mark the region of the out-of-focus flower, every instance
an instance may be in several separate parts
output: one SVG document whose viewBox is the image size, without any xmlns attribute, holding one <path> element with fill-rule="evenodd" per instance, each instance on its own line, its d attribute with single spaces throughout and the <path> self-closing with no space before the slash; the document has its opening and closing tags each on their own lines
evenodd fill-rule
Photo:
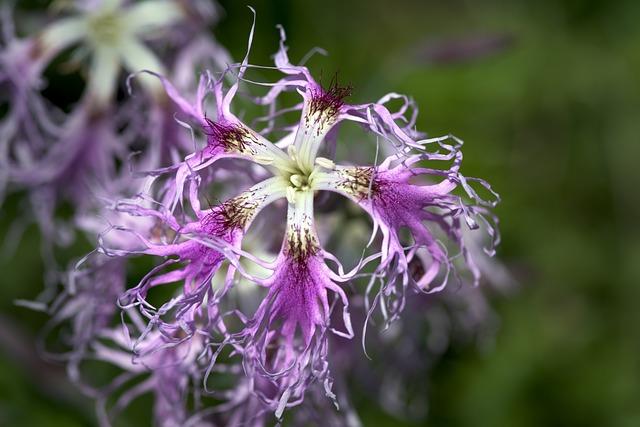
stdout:
<svg viewBox="0 0 640 427">
<path fill-rule="evenodd" d="M 138 342 L 133 356 L 130 351 L 131 343 L 122 328 L 104 329 L 100 341 L 93 344 L 93 357 L 95 361 L 111 364 L 122 369 L 122 373 L 105 386 L 94 386 L 82 384 L 86 392 L 96 398 L 100 425 L 109 426 L 112 420 L 134 400 L 144 394 L 151 393 L 154 398 L 154 425 L 165 427 L 175 427 L 188 425 L 207 426 L 215 425 L 208 423 L 190 423 L 190 419 L 198 414 L 202 407 L 198 399 L 199 393 L 195 392 L 200 386 L 202 379 L 202 374 L 197 362 L 198 354 L 202 351 L 203 341 L 196 336 L 176 341 L 167 339 L 159 333 L 147 334 L 143 340 Z M 141 320 L 133 317 L 133 326 L 141 324 Z M 188 400 L 195 396 L 195 400 Z"/>
<path fill-rule="evenodd" d="M 378 401 L 381 409 L 396 418 L 416 421 L 423 419 L 428 415 L 431 390 L 431 374 L 446 353 L 453 348 L 471 346 L 482 351 L 490 350 L 499 325 L 499 319 L 489 303 L 494 297 L 507 294 L 516 288 L 515 281 L 505 267 L 485 253 L 484 248 L 486 244 L 484 237 L 463 227 L 463 237 L 466 247 L 472 254 L 483 277 L 482 286 L 469 286 L 474 277 L 464 278 L 461 285 L 445 287 L 441 292 L 427 295 L 417 295 L 407 301 L 406 307 L 399 319 L 384 330 L 368 330 L 366 344 L 371 360 L 366 360 L 353 343 L 332 342 L 336 376 L 348 378 L 352 384 L 360 384 L 359 391 Z M 366 305 L 360 300 L 355 298 L 352 311 L 356 321 L 367 316 Z M 424 269 L 417 258 L 410 265 L 411 273 L 417 280 L 424 275 Z"/>
<path fill-rule="evenodd" d="M 76 213 L 96 206 L 96 194 L 103 194 L 114 180 L 133 175 L 131 169 L 154 169 L 180 158 L 192 148 L 191 139 L 174 117 L 176 110 L 157 77 L 149 74 L 137 74 L 133 86 L 141 85 L 142 91 L 134 89 L 133 96 L 116 103 L 117 94 L 126 74 L 148 71 L 168 76 L 176 72 L 182 91 L 196 91 L 195 66 L 202 63 L 200 53 L 210 59 L 208 66 L 217 67 L 229 61 L 226 52 L 212 40 L 205 44 L 196 34 L 217 15 L 213 5 L 203 1 L 149 0 L 134 2 L 119 0 L 74 2 L 55 20 L 44 25 L 36 35 L 20 39 L 14 37 L 10 9 L 3 7 L 4 46 L 0 52 L 0 85 L 9 110 L 0 123 L 0 162 L 5 180 L 14 188 L 28 190 L 32 203 L 32 211 L 47 239 L 59 244 L 70 241 L 72 226 L 56 220 L 55 210 L 66 201 Z M 84 72 L 86 83 L 81 97 L 68 114 L 62 112 L 61 106 L 51 105 L 40 92 L 45 88 L 45 71 L 49 66 L 69 57 L 68 64 Z M 181 62 L 172 66 L 175 58 Z"/>
<path fill-rule="evenodd" d="M 505 52 L 512 48 L 516 41 L 513 34 L 505 33 L 503 34 L 474 34 L 455 39 L 431 40 L 422 44 L 416 51 L 416 60 L 422 63 L 437 65 L 446 65 L 470 62 L 476 60 L 488 58 Z"/>
<path fill-rule="evenodd" d="M 137 307 L 150 324 L 136 340 L 141 343 L 149 333 L 158 333 L 171 342 L 181 342 L 191 336 L 204 339 L 203 358 L 207 360 L 206 383 L 224 355 L 241 357 L 247 387 L 260 404 L 280 418 L 286 408 L 302 404 L 307 389 L 320 385 L 324 394 L 337 404 L 329 368 L 329 334 L 348 339 L 354 337 L 349 310 L 350 302 L 343 284 L 364 276 L 369 277 L 365 310 L 367 322 L 377 307 L 387 324 L 396 319 L 404 307 L 407 288 L 431 294 L 443 290 L 461 257 L 463 270 L 468 270 L 475 286 L 481 273 L 465 243 L 463 229 L 483 230 L 491 237 L 495 236 L 490 210 L 498 198 L 485 181 L 460 174 L 462 142 L 454 137 L 424 138 L 412 128 L 416 118 L 410 100 L 392 93 L 373 103 L 353 105 L 344 102 L 352 89 L 340 86 L 335 78 L 327 87 L 315 80 L 305 66 L 290 63 L 282 30 L 280 47 L 275 57 L 275 69 L 285 76 L 273 83 L 257 83 L 271 87 L 266 94 L 253 100 L 268 107 L 268 115 L 256 121 L 267 125 L 259 131 L 234 114 L 234 99 L 251 66 L 246 59 L 228 70 L 237 72 L 237 81 L 227 89 L 224 77 L 201 80 L 200 95 L 210 88 L 216 100 L 216 119 L 205 117 L 201 96 L 195 105 L 186 101 L 168 79 L 160 78 L 169 96 L 195 126 L 203 128 L 207 143 L 178 163 L 150 174 L 150 194 L 118 203 L 116 210 L 133 216 L 153 219 L 157 224 L 153 233 L 144 233 L 126 226 L 114 227 L 113 233 L 129 235 L 136 248 L 102 244 L 100 250 L 110 256 L 149 255 L 165 259 L 119 299 L 126 311 Z M 347 197 L 366 212 L 374 222 L 371 243 L 381 234 L 380 249 L 362 258 L 347 272 L 338 258 L 323 247 L 315 222 L 314 197 L 325 190 Z M 380 164 L 351 165 L 325 157 L 334 150 L 328 136 L 344 121 L 359 123 L 364 131 L 393 147 L 393 153 Z M 287 210 L 284 237 L 274 261 L 266 261 L 246 250 L 243 241 L 249 228 L 263 208 L 286 203 Z M 215 180 L 218 165 L 236 161 L 248 162 L 247 170 L 260 181 L 224 201 L 211 203 L 207 209 L 200 208 Z M 239 276 L 261 288 L 263 297 L 252 311 L 225 306 Z M 177 283 L 181 293 L 157 307 L 148 301 L 150 291 Z M 298 93 L 303 99 L 292 107 L 279 107 L 282 93 Z M 257 276 L 243 266 L 242 261 L 259 265 L 271 274 Z M 493 199 L 486 202 L 471 185 L 478 183 Z M 300 115 L 298 122 L 282 124 L 282 118 L 298 111 Z M 222 285 L 211 287 L 211 279 L 225 269 Z M 390 111 L 387 104 L 401 99 L 399 111 Z M 419 264 L 421 273 L 415 275 L 415 264 Z M 333 319 L 331 313 L 336 310 L 342 314 Z M 490 241 L 487 252 L 494 252 Z"/>
<path fill-rule="evenodd" d="M 70 378 L 76 382 L 79 378 L 78 367 L 90 351 L 90 346 L 104 330 L 110 328 L 119 311 L 115 303 L 118 296 L 124 291 L 126 282 L 126 264 L 124 259 L 111 258 L 98 254 L 90 254 L 81 261 L 67 274 L 63 276 L 63 289 L 48 308 L 51 318 L 45 327 L 43 340 L 44 354 L 52 359 L 66 362 Z M 49 338 L 54 336 L 61 337 L 55 340 L 51 349 L 47 347 Z"/>
</svg>

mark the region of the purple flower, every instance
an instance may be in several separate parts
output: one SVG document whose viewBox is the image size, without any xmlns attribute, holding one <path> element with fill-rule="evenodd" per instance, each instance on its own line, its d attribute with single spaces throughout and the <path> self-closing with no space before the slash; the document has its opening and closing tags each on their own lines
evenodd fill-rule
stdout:
<svg viewBox="0 0 640 427">
<path fill-rule="evenodd" d="M 91 346 L 104 330 L 109 328 L 118 312 L 115 302 L 125 288 L 126 279 L 124 259 L 110 258 L 97 254 L 91 254 L 84 258 L 67 274 L 63 275 L 63 289 L 48 308 L 51 318 L 44 329 L 43 342 L 44 352 L 48 358 L 63 361 L 67 364 L 67 370 L 72 381 L 80 381 L 79 367 L 90 352 Z M 54 341 L 55 346 L 48 348 L 47 343 L 55 334 L 64 338 Z"/>
<path fill-rule="evenodd" d="M 106 385 L 97 385 L 83 384 L 83 389 L 97 400 L 98 415 L 101 426 L 110 426 L 112 420 L 134 400 L 144 394 L 151 393 L 154 398 L 154 425 L 165 427 L 174 427 L 187 425 L 208 426 L 213 424 L 189 422 L 193 417 L 197 418 L 202 408 L 198 393 L 193 393 L 192 389 L 198 387 L 202 379 L 202 371 L 197 362 L 197 356 L 202 350 L 203 342 L 198 336 L 173 342 L 158 334 L 147 335 L 143 341 L 137 343 L 132 354 L 129 349 L 131 345 L 128 338 L 120 329 L 104 329 L 100 336 L 101 340 L 93 343 L 91 359 L 119 367 L 123 372 Z M 133 324 L 141 322 L 133 316 Z M 195 396 L 195 400 L 189 401 L 190 395 Z"/>
<path fill-rule="evenodd" d="M 405 305 L 405 292 L 408 287 L 427 293 L 443 290 L 460 252 L 476 284 L 480 273 L 463 239 L 463 228 L 478 229 L 481 222 L 489 234 L 494 235 L 489 209 L 497 201 L 483 201 L 470 183 L 477 183 L 497 198 L 486 182 L 461 175 L 461 141 L 454 137 L 425 138 L 413 129 L 416 114 L 409 99 L 393 93 L 375 103 L 351 105 L 344 101 L 352 89 L 340 86 L 335 77 L 327 87 L 315 81 L 306 67 L 289 63 L 283 30 L 281 45 L 275 57 L 276 67 L 285 76 L 274 83 L 257 83 L 271 88 L 254 102 L 268 107 L 269 113 L 255 121 L 266 125 L 258 130 L 234 114 L 233 99 L 252 67 L 246 58 L 228 71 L 237 71 L 238 81 L 225 90 L 225 77 L 202 79 L 196 104 L 187 102 L 167 79 L 161 80 L 169 96 L 191 122 L 202 128 L 207 140 L 198 150 L 170 167 L 151 172 L 149 195 L 118 204 L 119 212 L 156 219 L 162 232 L 154 236 L 123 227 L 114 230 L 132 235 L 142 245 L 137 249 L 102 246 L 103 252 L 113 256 L 144 254 L 167 258 L 120 299 L 125 309 L 137 306 L 150 323 L 138 340 L 155 330 L 174 340 L 180 330 L 188 336 L 205 336 L 209 364 L 207 377 L 215 375 L 215 367 L 226 350 L 242 357 L 244 371 L 253 394 L 280 419 L 285 409 L 302 403 L 307 389 L 321 383 L 325 395 L 337 403 L 329 368 L 329 333 L 348 339 L 354 337 L 349 310 L 350 303 L 342 283 L 369 276 L 367 295 L 380 283 L 372 304 L 367 305 L 368 319 L 378 305 L 387 323 L 394 321 Z M 382 237 L 379 250 L 363 258 L 348 273 L 336 256 L 324 249 L 316 229 L 314 198 L 323 191 L 335 192 L 356 202 L 373 219 L 372 245 L 379 230 Z M 351 120 L 392 147 L 392 154 L 381 163 L 358 166 L 336 163 L 330 158 L 339 123 Z M 244 235 L 260 211 L 281 198 L 287 201 L 286 225 L 280 250 L 274 262 L 265 261 L 244 249 Z M 248 161 L 247 171 L 259 181 L 249 189 L 204 211 L 200 207 L 201 199 L 207 199 L 207 189 L 216 183 L 216 170 L 227 162 Z M 264 288 L 264 298 L 249 314 L 229 303 L 226 297 L 237 284 L 237 276 Z M 151 287 L 179 282 L 181 294 L 156 309 L 146 299 Z M 203 96 L 210 89 L 216 102 L 216 120 L 204 115 Z M 301 102 L 291 107 L 277 107 L 284 92 L 300 93 Z M 242 262 L 253 263 L 271 271 L 267 278 L 251 273 Z M 226 262 L 228 266 L 221 286 L 215 287 L 210 283 Z M 299 122 L 282 124 L 281 116 L 299 111 Z M 403 101 L 398 111 L 390 111 L 386 104 L 395 98 Z M 423 272 L 416 277 L 411 268 L 417 261 Z M 331 317 L 337 306 L 343 309 L 339 320 Z M 409 231 L 409 240 L 400 231 L 405 228 Z M 366 270 L 375 261 L 378 266 Z"/>
<path fill-rule="evenodd" d="M 64 290 L 49 306 L 52 317 L 46 332 L 62 332 L 62 349 L 46 347 L 50 355 L 66 362 L 71 379 L 98 402 L 100 421 L 105 427 L 140 394 L 153 394 L 155 423 L 167 427 L 187 425 L 268 425 L 273 413 L 279 421 L 287 408 L 298 407 L 292 416 L 297 424 L 361 425 L 345 393 L 346 378 L 361 369 L 348 344 L 354 336 L 351 306 L 364 322 L 363 341 L 379 310 L 386 330 L 408 305 L 411 323 L 433 325 L 449 320 L 430 305 L 425 321 L 419 301 L 406 302 L 406 289 L 443 295 L 444 306 L 462 304 L 457 320 L 473 332 L 490 315 L 484 296 L 473 287 L 459 295 L 448 284 L 451 278 L 476 286 L 483 270 L 496 271 L 480 253 L 477 235 L 490 237 L 484 252 L 492 256 L 498 237 L 492 210 L 499 198 L 485 181 L 461 175 L 462 141 L 453 136 L 429 138 L 416 130 L 417 109 L 409 97 L 393 93 L 367 104 L 348 104 L 352 87 L 340 85 L 336 76 L 324 85 L 303 64 L 293 65 L 288 57 L 284 29 L 272 69 L 282 74 L 276 82 L 260 82 L 247 76 L 259 67 L 244 60 L 234 65 L 218 44 L 191 31 L 214 16 L 197 8 L 208 2 L 169 0 L 75 2 L 66 14 L 27 39 L 14 39 L 9 14 L 4 14 L 6 45 L 0 52 L 0 85 L 10 108 L 0 124 L 0 183 L 27 190 L 42 231 L 52 242 L 69 243 L 73 226 L 98 238 L 98 248 L 79 262 L 71 274 L 63 277 Z M 71 51 L 74 64 L 88 69 L 86 90 L 68 115 L 48 103 L 40 93 L 44 86 L 43 70 L 65 51 Z M 348 204 L 361 208 L 374 223 L 367 246 L 358 249 L 336 237 L 350 252 L 363 254 L 348 262 L 329 251 L 328 239 L 342 232 L 317 219 Z M 358 146 L 350 142 L 351 159 L 334 159 L 342 122 L 357 123 L 385 159 L 367 163 L 358 159 Z M 392 390 L 418 368 L 408 359 L 372 385 L 380 390 Z M 423 329 L 403 327 L 402 334 L 376 340 L 376 346 L 397 345 L 418 355 L 415 344 Z M 237 93 L 256 86 L 265 88 L 259 96 L 246 97 L 267 112 L 250 122 L 236 102 Z M 117 366 L 122 372 L 107 384 L 95 384 L 84 363 L 97 361 Z M 133 287 L 126 287 L 129 257 L 151 257 L 156 263 Z M 448 328 L 441 327 L 434 339 L 432 354 L 440 355 L 450 339 Z M 56 218 L 56 210 L 64 200 L 74 207 L 72 227 Z M 126 82 L 131 96 L 121 103 L 114 100 L 123 70 L 130 75 Z M 382 399 L 385 410 L 402 410 L 400 391 L 397 400 Z M 205 72 L 194 80 L 194 70 L 206 66 L 224 73 Z M 160 46 L 171 47 L 166 62 L 157 55 Z M 323 203 L 333 193 L 334 206 Z M 334 404 L 342 413 L 327 411 Z M 490 193 L 488 202 L 478 192 Z"/>
<path fill-rule="evenodd" d="M 0 183 L 8 183 L 11 189 L 27 189 L 33 206 L 32 211 L 49 241 L 64 244 L 70 240 L 69 225 L 56 220 L 56 211 L 64 201 L 69 203 L 75 212 L 85 212 L 97 206 L 96 195 L 111 191 L 111 181 L 133 176 L 130 169 L 146 171 L 169 164 L 185 155 L 192 148 L 192 140 L 176 120 L 177 108 L 166 95 L 160 80 L 150 73 L 158 73 L 171 76 L 170 67 L 173 58 L 182 61 L 172 69 L 183 91 L 196 91 L 197 84 L 184 70 L 202 62 L 196 55 L 205 53 L 217 65 L 229 61 L 226 52 L 214 42 L 205 43 L 194 37 L 194 31 L 215 16 L 215 11 L 199 7 L 208 4 L 196 1 L 152 0 L 133 2 L 119 0 L 75 2 L 52 22 L 43 24 L 39 33 L 23 39 L 16 39 L 11 32 L 13 25 L 8 8 L 4 8 L 5 46 L 0 49 L 0 86 L 9 110 L 0 123 L 0 162 L 3 172 Z M 71 51 L 73 68 L 87 70 L 86 85 L 81 97 L 68 114 L 48 102 L 40 92 L 45 86 L 44 69 L 66 51 Z M 133 97 L 117 104 L 115 97 L 123 73 L 149 72 L 136 75 L 134 88 L 127 82 Z M 176 48 L 164 55 L 168 60 L 163 62 L 157 54 L 159 37 L 185 50 L 178 55 Z M 137 85 L 143 88 L 138 94 Z M 149 111 L 141 116 L 139 111 Z"/>
</svg>

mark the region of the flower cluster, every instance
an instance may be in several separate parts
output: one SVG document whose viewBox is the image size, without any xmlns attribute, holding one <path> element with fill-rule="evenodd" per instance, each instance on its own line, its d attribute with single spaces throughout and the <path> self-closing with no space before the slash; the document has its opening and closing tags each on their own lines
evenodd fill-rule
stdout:
<svg viewBox="0 0 640 427">
<path fill-rule="evenodd" d="M 232 62 L 220 47 L 191 32 L 200 2 L 153 0 L 132 3 L 104 0 L 76 8 L 76 14 L 47 26 L 38 36 L 23 40 L 12 39 L 0 56 L 0 83 L 8 87 L 11 108 L 2 124 L 3 158 L 10 184 L 28 188 L 45 235 L 55 238 L 55 207 L 64 199 L 75 205 L 74 226 L 98 235 L 97 249 L 79 261 L 65 281 L 64 291 L 47 308 L 53 314 L 46 335 L 63 329 L 65 349 L 47 349 L 49 355 L 66 361 L 70 378 L 97 401 L 101 424 L 106 425 L 135 398 L 145 393 L 153 393 L 156 424 L 164 426 L 204 425 L 261 426 L 282 418 L 288 408 L 298 407 L 292 415 L 295 424 L 317 423 L 320 413 L 323 425 L 360 425 L 345 389 L 347 373 L 360 374 L 354 353 L 366 354 L 367 325 L 378 324 L 412 341 L 417 335 L 396 326 L 404 309 L 432 327 L 442 316 L 423 317 L 424 304 L 407 299 L 407 292 L 445 295 L 443 304 L 463 300 L 460 313 L 469 314 L 471 332 L 490 315 L 477 285 L 499 240 L 492 211 L 499 198 L 486 181 L 462 175 L 462 141 L 454 136 L 428 137 L 416 130 L 417 109 L 409 98 L 392 92 L 373 103 L 349 104 L 352 88 L 340 84 L 336 76 L 324 84 L 304 65 L 290 62 L 283 28 L 273 67 L 249 64 L 253 28 L 246 57 L 239 63 Z M 91 56 L 86 92 L 69 116 L 51 110 L 37 92 L 47 63 L 76 43 Z M 335 215 L 358 208 L 371 226 L 359 245 L 345 236 L 345 225 L 335 225 Z M 145 97 L 115 101 L 121 65 L 128 72 L 139 73 Z M 121 373 L 106 383 L 95 383 L 90 371 L 94 362 L 116 366 Z M 172 71 L 160 61 L 153 49 L 181 47 Z M 360 140 L 344 139 L 340 127 L 351 122 L 362 131 Z M 266 70 L 279 74 L 275 81 L 261 81 L 248 75 Z M 194 69 L 209 61 L 214 68 L 193 79 Z M 359 162 L 358 153 L 376 151 L 375 161 Z M 167 45 L 142 43 L 159 32 Z M 359 333 L 365 351 L 357 352 L 351 344 Z M 460 295 L 454 289 L 469 284 L 475 293 Z M 336 157 L 338 144 L 354 157 Z M 377 389 L 387 388 L 386 376 L 375 381 Z M 389 344 L 373 335 L 376 348 Z M 142 119 L 132 112 L 146 105 Z M 266 111 L 248 120 L 252 110 Z M 250 113 L 241 110 L 241 96 Z M 333 403 L 341 412 L 328 411 Z M 397 407 L 382 399 L 391 411 Z"/>
<path fill-rule="evenodd" d="M 199 93 L 211 93 L 216 101 L 215 117 L 199 103 L 189 104 L 167 78 L 161 80 L 168 94 L 206 139 L 200 149 L 172 166 L 149 174 L 146 193 L 118 202 L 113 208 L 119 214 L 147 220 L 147 228 L 116 225 L 104 235 L 100 251 L 113 258 L 140 255 L 156 257 L 159 263 L 139 283 L 119 296 L 119 304 L 126 312 L 136 309 L 149 324 L 137 335 L 130 331 L 134 352 L 146 358 L 146 342 L 150 336 L 161 336 L 168 349 L 195 340 L 202 349 L 197 361 L 203 364 L 205 391 L 217 396 L 216 367 L 239 358 L 243 367 L 239 382 L 264 411 L 271 411 L 280 419 L 285 409 L 303 403 L 307 389 L 321 385 L 324 394 L 337 403 L 330 372 L 329 335 L 347 340 L 354 337 L 346 284 L 366 281 L 366 322 L 379 310 L 386 324 L 393 322 L 404 308 L 407 288 L 427 293 L 439 292 L 447 284 L 451 272 L 459 276 L 456 260 L 460 258 L 476 284 L 480 273 L 463 237 L 464 230 L 482 229 L 495 239 L 490 208 L 498 200 L 484 201 L 473 187 L 474 182 L 495 196 L 487 182 L 460 174 L 462 142 L 455 137 L 423 138 L 415 129 L 410 100 L 393 93 L 374 103 L 352 104 L 345 102 L 351 88 L 340 86 L 335 78 L 325 87 L 313 78 L 307 67 L 290 63 L 283 30 L 274 68 L 284 76 L 273 83 L 256 83 L 244 76 L 255 67 L 246 58 L 219 76 L 202 81 Z M 358 205 L 373 222 L 369 251 L 348 272 L 338 258 L 322 246 L 313 205 L 327 192 L 333 192 Z M 380 164 L 356 165 L 326 157 L 332 151 L 330 134 L 343 122 L 353 121 L 392 151 Z M 244 241 L 262 211 L 287 207 L 281 220 L 272 211 L 265 226 L 273 228 L 284 222 L 283 238 L 274 259 L 266 260 L 251 252 Z M 234 113 L 234 100 L 242 83 L 268 85 L 268 92 L 251 100 L 267 107 L 268 114 L 256 121 L 268 125 L 258 130 Z M 244 162 L 248 187 L 213 205 L 208 199 L 214 185 L 225 182 L 218 173 Z M 241 286 L 262 288 L 262 295 L 251 310 L 244 309 L 231 294 Z M 179 286 L 180 293 L 157 305 L 150 302 L 154 288 Z M 301 101 L 290 107 L 279 107 L 279 100 L 287 93 L 299 94 Z M 127 242 L 136 241 L 135 247 L 119 247 L 104 241 L 116 235 Z M 398 111 L 391 111 L 387 105 L 396 98 L 402 101 Z M 228 73 L 235 73 L 236 80 L 228 89 L 225 84 Z M 294 124 L 279 119 L 297 113 L 299 118 Z M 260 267 L 260 273 L 251 272 L 251 266 Z"/>
<path fill-rule="evenodd" d="M 0 51 L 0 100 L 6 102 L 7 112 L 0 122 L 0 163 L 2 187 L 28 191 L 32 209 L 28 210 L 39 224 L 42 232 L 49 241 L 64 245 L 71 241 L 74 227 L 60 221 L 55 211 L 69 204 L 75 212 L 88 212 L 97 205 L 98 198 L 121 193 L 131 184 L 130 168 L 153 169 L 185 155 L 192 146 L 191 139 L 175 119 L 176 109 L 157 78 L 149 73 L 171 75 L 184 91 L 195 90 L 194 68 L 200 65 L 219 68 L 230 61 L 225 51 L 208 37 L 201 37 L 199 30 L 216 17 L 216 8 L 202 1 L 148 0 L 137 2 L 118 0 L 69 2 L 54 21 L 43 23 L 37 34 L 24 38 L 15 38 L 10 8 L 2 7 L 4 45 Z M 47 89 L 46 76 L 57 78 L 70 71 L 79 76 L 86 76 L 84 90 L 69 113 L 52 104 L 42 92 Z M 134 79 L 142 88 L 134 91 L 133 83 L 128 81 L 129 90 L 135 94 L 118 101 L 123 73 L 143 73 Z M 141 110 L 148 112 L 143 116 L 134 113 Z"/>
</svg>

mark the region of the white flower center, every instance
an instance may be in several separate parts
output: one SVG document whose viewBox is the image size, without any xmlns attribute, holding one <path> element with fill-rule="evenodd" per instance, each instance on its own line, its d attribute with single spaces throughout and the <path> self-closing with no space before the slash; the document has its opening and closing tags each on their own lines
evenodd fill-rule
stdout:
<svg viewBox="0 0 640 427">
<path fill-rule="evenodd" d="M 122 18 L 122 14 L 111 10 L 106 10 L 92 16 L 90 16 L 88 20 L 89 32 L 88 36 L 93 43 L 98 46 L 117 46 L 123 38 L 125 32 L 128 28 Z"/>
</svg>

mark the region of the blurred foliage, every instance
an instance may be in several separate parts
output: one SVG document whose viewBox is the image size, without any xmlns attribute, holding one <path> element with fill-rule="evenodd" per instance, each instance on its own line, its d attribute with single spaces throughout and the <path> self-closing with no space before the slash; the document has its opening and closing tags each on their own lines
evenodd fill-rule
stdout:
<svg viewBox="0 0 640 427">
<path fill-rule="evenodd" d="M 504 198 L 497 211 L 504 239 L 498 255 L 513 271 L 521 285 L 514 295 L 495 302 L 502 324 L 492 349 L 453 348 L 436 370 L 429 409 L 428 426 L 640 426 L 640 311 L 636 306 L 640 293 L 640 232 L 637 220 L 640 213 L 638 116 L 640 103 L 640 2 L 603 0 L 447 2 L 396 0 L 392 2 L 377 0 L 304 2 L 276 0 L 251 2 L 258 13 L 252 63 L 267 64 L 277 47 L 277 22 L 286 27 L 292 59 L 300 58 L 315 45 L 327 49 L 329 56 L 312 58 L 310 68 L 330 74 L 336 71 L 354 86 L 353 102 L 376 99 L 391 90 L 412 95 L 420 107 L 419 128 L 435 136 L 452 132 L 466 141 L 463 174 L 487 178 Z M 0 353 L 0 425 L 74 426 L 94 424 L 90 402 L 77 396 L 57 393 L 47 384 L 63 374 L 56 366 L 43 373 L 31 368 L 30 358 L 15 357 L 15 349 L 1 348 Z M 30 339 L 44 321 L 44 317 L 12 304 L 15 298 L 33 298 L 41 288 L 42 271 L 36 230 L 30 227 L 13 256 L 1 260 L 0 304 L 2 328 L 35 355 Z M 223 1 L 226 15 L 213 33 L 236 59 L 243 56 L 252 16 L 242 1 Z M 389 418 L 372 402 L 354 397 L 366 426 L 422 426 Z M 488 52 L 463 58 L 454 51 L 443 57 L 434 53 L 488 37 L 504 41 Z M 11 221 L 18 215 L 16 196 L 3 205 L 0 232 L 5 237 Z M 148 425 L 143 409 L 133 412 L 126 425 Z M 360 151 L 358 141 L 342 141 Z"/>
</svg>

